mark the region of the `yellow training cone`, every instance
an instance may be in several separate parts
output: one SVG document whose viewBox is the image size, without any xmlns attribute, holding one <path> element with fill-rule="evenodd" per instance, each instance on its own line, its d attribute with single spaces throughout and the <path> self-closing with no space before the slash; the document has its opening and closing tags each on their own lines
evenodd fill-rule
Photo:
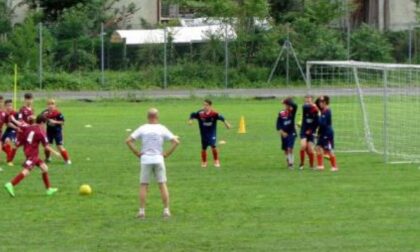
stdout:
<svg viewBox="0 0 420 252">
<path fill-rule="evenodd" d="M 244 116 L 241 116 L 239 124 L 238 133 L 241 134 L 245 134 L 246 132 L 246 125 Z"/>
</svg>

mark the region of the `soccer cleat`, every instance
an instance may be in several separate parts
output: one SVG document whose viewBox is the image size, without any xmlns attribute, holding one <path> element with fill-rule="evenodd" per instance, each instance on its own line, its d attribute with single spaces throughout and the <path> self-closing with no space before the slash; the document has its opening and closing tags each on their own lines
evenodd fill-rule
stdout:
<svg viewBox="0 0 420 252">
<path fill-rule="evenodd" d="M 0 166 L 0 172 L 4 171 L 3 170 Z"/>
<path fill-rule="evenodd" d="M 58 191 L 58 188 L 50 188 L 48 189 L 47 189 L 46 193 L 49 197 L 50 196 L 54 194 Z"/>
<path fill-rule="evenodd" d="M 12 183 L 9 182 L 4 185 L 4 186 L 6 190 L 9 194 L 11 197 L 15 197 L 14 189 L 14 185 L 13 187 Z"/>
<path fill-rule="evenodd" d="M 332 167 L 331 170 L 333 172 L 337 172 L 339 170 L 338 167 Z"/>
<path fill-rule="evenodd" d="M 7 165 L 11 167 L 15 165 L 14 164 L 13 162 L 8 162 Z"/>
<path fill-rule="evenodd" d="M 215 160 L 214 162 L 214 166 L 217 168 L 220 168 L 221 165 L 219 160 Z"/>
<path fill-rule="evenodd" d="M 207 168 L 207 162 L 201 162 L 201 167 L 203 168 Z"/>
<path fill-rule="evenodd" d="M 67 165 L 71 165 L 72 164 L 71 160 L 66 160 L 68 161 L 65 161 L 66 166 Z"/>
<path fill-rule="evenodd" d="M 319 166 L 318 165 L 317 170 L 322 171 L 324 170 L 324 166 Z"/>
<path fill-rule="evenodd" d="M 289 164 L 288 167 L 289 170 L 294 170 L 294 168 L 293 164 Z"/>
<path fill-rule="evenodd" d="M 304 170 L 304 166 L 302 164 L 299 168 L 300 170 Z"/>
<path fill-rule="evenodd" d="M 163 218 L 166 219 L 170 218 L 171 214 L 170 215 L 170 211 L 165 209 L 163 212 Z"/>
<path fill-rule="evenodd" d="M 51 163 L 52 159 L 50 158 L 46 158 L 48 159 L 45 159 L 46 164 L 47 163 Z"/>
<path fill-rule="evenodd" d="M 145 219 L 145 212 L 142 212 L 140 210 L 136 216 L 136 218 L 141 219 Z"/>
</svg>

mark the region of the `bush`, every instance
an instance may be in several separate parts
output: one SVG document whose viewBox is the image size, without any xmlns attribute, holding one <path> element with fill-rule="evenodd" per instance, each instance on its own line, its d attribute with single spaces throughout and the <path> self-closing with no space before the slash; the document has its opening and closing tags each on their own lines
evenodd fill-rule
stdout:
<svg viewBox="0 0 420 252">
<path fill-rule="evenodd" d="M 353 32 L 351 36 L 351 58 L 355 60 L 361 61 L 384 62 L 393 62 L 392 53 L 392 44 L 390 43 L 385 35 L 376 29 L 365 24 L 363 24 L 360 28 Z"/>
</svg>

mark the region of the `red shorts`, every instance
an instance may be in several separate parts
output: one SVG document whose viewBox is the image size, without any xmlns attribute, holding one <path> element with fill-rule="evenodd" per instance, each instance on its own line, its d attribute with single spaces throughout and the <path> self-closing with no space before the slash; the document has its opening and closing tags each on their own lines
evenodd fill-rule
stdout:
<svg viewBox="0 0 420 252">
<path fill-rule="evenodd" d="M 36 166 L 40 167 L 45 162 L 42 160 L 38 158 L 40 157 L 27 157 L 26 161 L 23 163 L 23 167 L 26 169 L 31 170 Z"/>
</svg>

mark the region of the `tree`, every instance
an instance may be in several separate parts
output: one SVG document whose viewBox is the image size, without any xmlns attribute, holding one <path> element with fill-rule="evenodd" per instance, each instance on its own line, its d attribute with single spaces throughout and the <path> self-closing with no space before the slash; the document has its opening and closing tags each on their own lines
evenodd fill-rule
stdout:
<svg viewBox="0 0 420 252">
<path fill-rule="evenodd" d="M 385 35 L 376 29 L 365 24 L 362 25 L 362 26 L 352 33 L 351 37 L 352 49 L 351 53 L 354 60 L 366 61 L 383 62 L 392 62 L 392 50 L 393 48 L 391 43 L 387 39 Z"/>
</svg>

